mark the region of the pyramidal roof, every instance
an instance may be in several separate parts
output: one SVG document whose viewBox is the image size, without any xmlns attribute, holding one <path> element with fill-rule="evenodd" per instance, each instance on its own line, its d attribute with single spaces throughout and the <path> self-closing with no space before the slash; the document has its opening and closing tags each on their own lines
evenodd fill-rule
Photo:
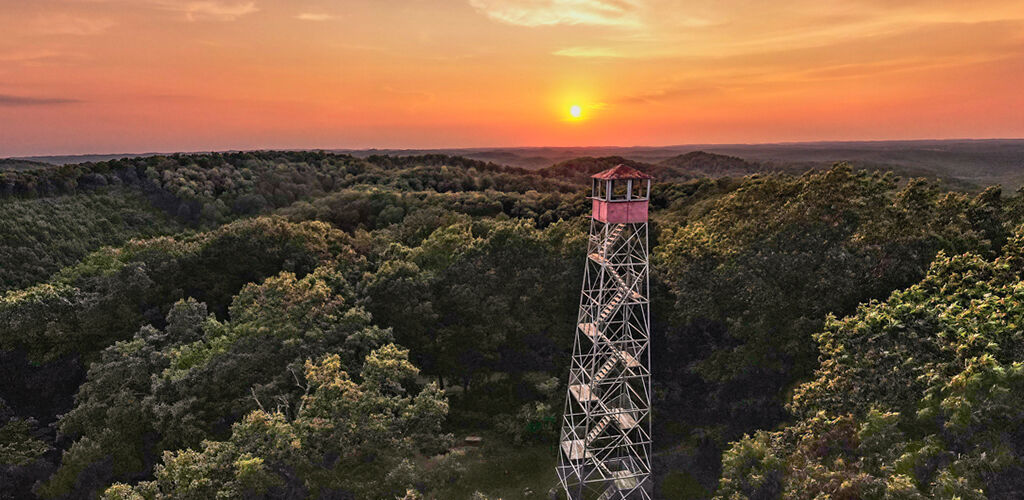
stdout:
<svg viewBox="0 0 1024 500">
<path fill-rule="evenodd" d="M 651 176 L 636 169 L 620 163 L 619 165 L 593 175 L 592 178 L 604 180 L 629 179 L 651 179 Z"/>
</svg>

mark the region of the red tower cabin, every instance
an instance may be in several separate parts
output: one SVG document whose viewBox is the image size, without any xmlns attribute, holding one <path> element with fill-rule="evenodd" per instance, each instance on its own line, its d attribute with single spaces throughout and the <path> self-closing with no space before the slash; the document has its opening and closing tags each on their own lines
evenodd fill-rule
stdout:
<svg viewBox="0 0 1024 500">
<path fill-rule="evenodd" d="M 640 223 L 648 221 L 648 210 L 651 182 L 651 176 L 625 165 L 619 165 L 611 169 L 599 173 L 592 176 L 592 218 L 607 223 Z"/>
</svg>

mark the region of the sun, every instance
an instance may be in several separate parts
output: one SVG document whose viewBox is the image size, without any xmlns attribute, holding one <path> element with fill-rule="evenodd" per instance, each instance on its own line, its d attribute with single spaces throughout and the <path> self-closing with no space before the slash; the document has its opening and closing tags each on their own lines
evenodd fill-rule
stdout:
<svg viewBox="0 0 1024 500">
<path fill-rule="evenodd" d="M 574 118 L 580 118 L 582 114 L 582 110 L 580 106 L 578 105 L 572 105 L 569 109 L 569 111 L 570 115 Z"/>
</svg>

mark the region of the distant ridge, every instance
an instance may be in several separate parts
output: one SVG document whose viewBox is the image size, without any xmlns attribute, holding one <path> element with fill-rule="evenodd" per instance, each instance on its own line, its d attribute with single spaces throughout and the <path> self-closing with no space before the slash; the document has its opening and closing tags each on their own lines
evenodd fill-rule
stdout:
<svg viewBox="0 0 1024 500">
<path fill-rule="evenodd" d="M 564 161 L 538 171 L 545 177 L 559 178 L 574 182 L 587 182 L 591 175 L 613 168 L 618 165 L 625 165 L 654 176 L 659 179 L 663 177 L 667 171 L 666 167 L 632 160 L 618 156 L 593 157 L 585 156 Z"/>
<path fill-rule="evenodd" d="M 48 163 L 22 159 L 0 159 L 0 172 L 4 171 L 19 170 L 21 171 L 26 170 L 32 170 L 49 167 L 52 165 Z"/>
<path fill-rule="evenodd" d="M 738 157 L 711 153 L 703 151 L 694 151 L 685 154 L 674 156 L 660 162 L 659 165 L 667 167 L 677 175 L 686 175 L 714 177 L 731 176 L 743 176 L 765 171 L 770 169 L 756 162 L 751 162 Z"/>
<path fill-rule="evenodd" d="M 542 171 L 561 166 L 569 176 L 581 176 L 573 169 L 585 167 L 580 164 L 566 163 L 578 159 L 584 163 L 610 157 L 640 163 L 642 168 L 663 179 L 684 179 L 696 176 L 747 175 L 754 172 L 775 171 L 799 172 L 817 168 L 827 168 L 837 162 L 847 161 L 857 168 L 876 170 L 892 170 L 902 177 L 943 178 L 959 189 L 971 189 L 996 183 L 1012 191 L 1024 184 L 1024 139 L 956 139 L 941 140 L 799 142 L 755 144 L 704 144 L 621 147 L 602 146 L 588 147 L 521 147 L 402 149 L 295 149 L 291 151 L 323 151 L 353 155 L 362 158 L 373 155 L 391 155 L 401 157 L 428 154 L 452 155 L 510 166 Z M 17 158 L 21 160 L 59 164 L 91 162 L 130 157 L 150 156 L 155 153 L 62 156 L 44 156 Z M 21 169 L 30 166 L 21 162 Z M 13 163 L 6 169 L 13 170 Z M 634 163 L 622 162 L 635 167 Z"/>
<path fill-rule="evenodd" d="M 649 174 L 661 181 L 675 181 L 703 177 L 744 176 L 773 169 L 754 162 L 750 162 L 741 158 L 699 151 L 694 151 L 674 156 L 657 163 L 651 163 L 633 160 L 621 156 L 583 157 L 564 161 L 540 170 L 541 174 L 547 177 L 556 177 L 575 182 L 585 182 L 591 175 L 619 165 L 625 165 Z"/>
</svg>

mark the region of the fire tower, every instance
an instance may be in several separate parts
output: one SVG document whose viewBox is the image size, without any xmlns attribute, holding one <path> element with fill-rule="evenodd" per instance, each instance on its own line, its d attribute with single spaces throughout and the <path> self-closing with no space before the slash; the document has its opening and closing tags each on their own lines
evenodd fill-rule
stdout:
<svg viewBox="0 0 1024 500">
<path fill-rule="evenodd" d="M 648 211 L 651 177 L 624 164 L 593 175 L 590 236 L 560 441 L 561 450 L 557 473 L 569 499 L 576 500 L 650 499 L 651 424 L 649 415 L 651 394 L 649 340 L 648 249 Z"/>
</svg>

